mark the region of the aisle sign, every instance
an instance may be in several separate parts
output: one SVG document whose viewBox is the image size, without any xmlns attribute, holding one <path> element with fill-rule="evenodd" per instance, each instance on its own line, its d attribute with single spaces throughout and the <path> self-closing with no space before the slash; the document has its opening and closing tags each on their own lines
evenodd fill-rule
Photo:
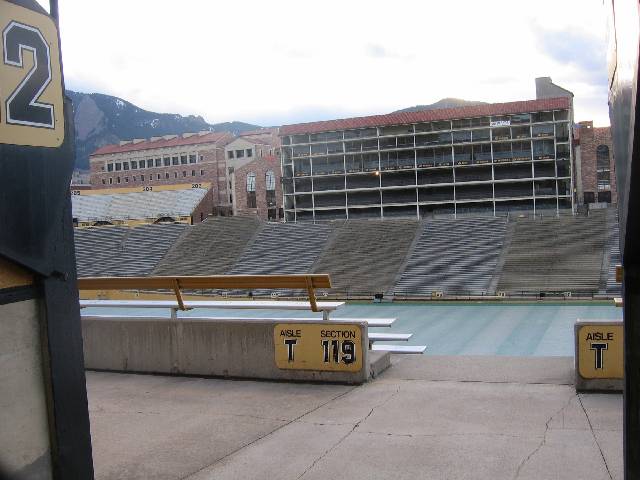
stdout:
<svg viewBox="0 0 640 480">
<path fill-rule="evenodd" d="M 623 326 L 620 321 L 616 324 L 607 323 L 601 324 L 595 323 L 579 326 L 577 331 L 578 349 L 578 367 L 580 376 L 585 379 L 596 379 L 600 378 L 611 379 L 623 379 Z"/>
<path fill-rule="evenodd" d="M 363 365 L 362 356 L 362 326 L 357 324 L 335 323 L 324 322 L 320 323 L 288 323 L 276 324 L 274 328 L 275 360 L 277 367 L 283 369 L 300 369 L 307 370 L 357 372 L 361 370 Z"/>
</svg>

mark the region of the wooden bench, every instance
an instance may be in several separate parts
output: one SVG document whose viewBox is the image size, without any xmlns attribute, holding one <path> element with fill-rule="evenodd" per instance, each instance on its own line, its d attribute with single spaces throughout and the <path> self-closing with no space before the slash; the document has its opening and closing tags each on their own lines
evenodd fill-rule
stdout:
<svg viewBox="0 0 640 480">
<path fill-rule="evenodd" d="M 172 290 L 175 294 L 178 307 L 182 311 L 188 309 L 181 294 L 183 289 L 203 290 L 208 289 L 242 289 L 250 290 L 263 288 L 268 289 L 303 289 L 307 291 L 309 298 L 309 306 L 313 312 L 319 312 L 315 291 L 316 288 L 331 288 L 330 276 L 326 274 L 304 274 L 300 275 L 227 275 L 205 276 L 167 276 L 145 277 L 87 277 L 78 279 L 78 290 Z"/>
</svg>

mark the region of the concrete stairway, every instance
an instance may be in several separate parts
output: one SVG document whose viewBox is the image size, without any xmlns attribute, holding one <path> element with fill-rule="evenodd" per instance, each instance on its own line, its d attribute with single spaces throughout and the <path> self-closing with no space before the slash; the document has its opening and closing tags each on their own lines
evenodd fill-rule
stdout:
<svg viewBox="0 0 640 480">
<path fill-rule="evenodd" d="M 337 293 L 357 295 L 370 295 L 391 291 L 400 269 L 405 263 L 407 254 L 421 224 L 414 220 L 351 220 L 336 226 L 327 246 L 312 268 L 312 273 L 327 273 L 331 275 L 333 292 Z"/>
<path fill-rule="evenodd" d="M 505 235 L 506 222 L 503 218 L 487 217 L 469 217 L 460 219 L 442 219 L 429 221 L 425 226 L 403 273 L 395 288 L 396 295 L 430 295 L 437 290 L 450 295 L 480 295 L 489 293 L 491 282 L 502 247 Z"/>
<path fill-rule="evenodd" d="M 602 258 L 605 244 L 606 212 L 594 212 L 588 217 L 569 217 L 534 219 L 517 219 L 512 239 L 498 283 L 498 290 L 508 292 L 570 292 L 596 293 L 599 289 Z"/>
<path fill-rule="evenodd" d="M 235 265 L 244 249 L 256 233 L 261 224 L 258 219 L 251 217 L 213 217 L 204 222 L 188 228 L 153 271 L 153 275 L 213 275 L 226 274 Z"/>
</svg>

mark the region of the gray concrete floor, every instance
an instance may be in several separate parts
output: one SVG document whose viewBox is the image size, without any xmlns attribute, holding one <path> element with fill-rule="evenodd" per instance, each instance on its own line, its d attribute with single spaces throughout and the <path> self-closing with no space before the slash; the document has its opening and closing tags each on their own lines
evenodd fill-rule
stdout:
<svg viewBox="0 0 640 480">
<path fill-rule="evenodd" d="M 363 386 L 296 384 L 87 372 L 94 463 L 97 479 L 320 479 L 333 478 L 368 479 L 622 479 L 622 397 L 617 394 L 576 394 L 572 386 L 572 359 L 567 357 L 467 357 L 407 356 L 394 358 L 394 365 L 377 379 Z"/>
</svg>

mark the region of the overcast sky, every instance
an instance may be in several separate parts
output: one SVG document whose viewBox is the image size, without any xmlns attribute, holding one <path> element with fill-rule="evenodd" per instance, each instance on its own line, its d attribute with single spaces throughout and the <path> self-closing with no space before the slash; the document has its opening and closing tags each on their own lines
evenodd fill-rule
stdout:
<svg viewBox="0 0 640 480">
<path fill-rule="evenodd" d="M 59 0 L 64 68 L 67 87 L 79 91 L 104 93 L 121 97 L 145 109 L 160 112 L 201 115 L 211 123 L 238 120 L 265 126 L 381 113 L 451 97 L 494 103 L 535 98 L 534 77 L 551 76 L 554 82 L 574 92 L 575 120 L 594 120 L 596 126 L 608 125 L 606 51 L 606 19 L 602 0 L 427 0 L 382 2 L 374 0 L 271 1 L 149 0 Z"/>
</svg>

